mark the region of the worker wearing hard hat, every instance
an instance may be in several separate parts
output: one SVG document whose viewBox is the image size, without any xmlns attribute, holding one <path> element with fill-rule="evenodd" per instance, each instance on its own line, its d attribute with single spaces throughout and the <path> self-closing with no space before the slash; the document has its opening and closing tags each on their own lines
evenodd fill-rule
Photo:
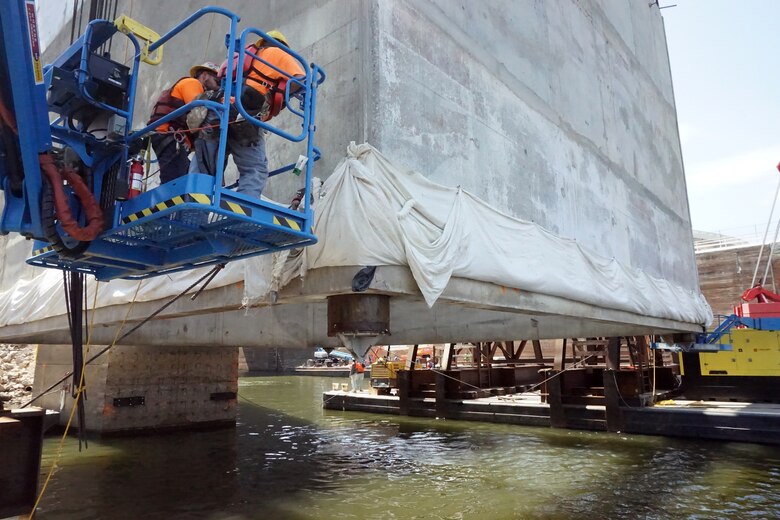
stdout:
<svg viewBox="0 0 780 520">
<path fill-rule="evenodd" d="M 288 40 L 279 30 L 272 30 L 267 33 L 271 40 L 261 38 L 246 49 L 260 59 L 246 55 L 244 62 L 244 80 L 241 90 L 241 103 L 248 113 L 263 121 L 268 121 L 284 108 L 284 96 L 285 86 L 290 77 L 303 78 L 305 73 L 301 65 L 284 47 L 289 48 Z M 231 122 L 228 135 L 226 155 L 231 154 L 238 170 L 239 176 L 237 191 L 259 199 L 269 176 L 264 134 L 260 127 L 244 122 Z M 211 139 L 205 131 L 196 144 L 196 155 L 189 171 L 194 172 L 215 174 L 218 144 L 216 131 L 211 133 Z M 294 93 L 298 85 L 292 83 L 289 90 Z M 220 74 L 224 75 L 227 62 L 220 69 Z"/>
<path fill-rule="evenodd" d="M 188 156 L 191 148 L 190 135 L 187 128 L 186 115 L 185 114 L 159 126 L 156 133 L 151 137 L 151 143 L 158 161 L 161 184 L 172 180 L 188 173 L 190 164 Z M 217 65 L 210 61 L 190 68 L 190 76 L 181 78 L 174 83 L 170 88 L 163 91 L 153 108 L 151 116 L 147 124 L 151 124 L 197 98 L 206 91 L 218 90 L 219 86 Z"/>
</svg>

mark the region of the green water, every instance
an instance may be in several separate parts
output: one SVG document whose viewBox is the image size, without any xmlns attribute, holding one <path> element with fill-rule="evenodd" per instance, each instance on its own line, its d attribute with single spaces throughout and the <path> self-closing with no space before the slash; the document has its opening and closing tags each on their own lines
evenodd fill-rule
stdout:
<svg viewBox="0 0 780 520">
<path fill-rule="evenodd" d="M 780 518 L 780 448 L 734 443 L 702 442 L 455 421 L 443 421 L 322 410 L 321 395 L 336 379 L 292 376 L 242 378 L 239 385 L 239 419 L 236 429 L 91 441 L 89 449 L 79 454 L 75 440 L 68 441 L 58 470 L 48 487 L 36 519 L 302 519 L 325 518 L 376 519 L 651 518 Z M 43 469 L 49 469 L 59 439 L 48 438 L 45 443 Z"/>
</svg>

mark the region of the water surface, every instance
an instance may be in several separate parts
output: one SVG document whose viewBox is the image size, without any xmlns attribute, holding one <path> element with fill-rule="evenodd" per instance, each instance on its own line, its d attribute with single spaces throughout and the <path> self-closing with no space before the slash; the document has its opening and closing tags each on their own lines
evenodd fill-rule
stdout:
<svg viewBox="0 0 780 520">
<path fill-rule="evenodd" d="M 241 378 L 239 385 L 239 417 L 236 429 L 90 441 L 89 449 L 79 453 L 76 441 L 69 438 L 57 472 L 48 487 L 36 519 L 313 519 L 317 518 L 380 519 L 649 518 L 780 518 L 780 447 L 548 429 L 322 410 L 322 392 L 331 388 L 332 378 L 291 376 Z M 58 439 L 46 438 L 42 468 L 47 471 L 57 450 Z"/>
</svg>

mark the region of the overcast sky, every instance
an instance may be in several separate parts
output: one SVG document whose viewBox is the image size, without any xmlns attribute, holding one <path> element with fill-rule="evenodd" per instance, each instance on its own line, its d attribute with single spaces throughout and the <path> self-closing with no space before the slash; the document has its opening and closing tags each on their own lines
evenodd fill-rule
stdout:
<svg viewBox="0 0 780 520">
<path fill-rule="evenodd" d="M 745 233 L 757 225 L 763 233 L 780 177 L 775 167 L 780 161 L 780 66 L 780 0 L 661 0 L 660 5 L 678 5 L 663 10 L 674 85 L 693 227 L 698 230 Z M 779 217 L 776 208 L 774 221 Z"/>
</svg>

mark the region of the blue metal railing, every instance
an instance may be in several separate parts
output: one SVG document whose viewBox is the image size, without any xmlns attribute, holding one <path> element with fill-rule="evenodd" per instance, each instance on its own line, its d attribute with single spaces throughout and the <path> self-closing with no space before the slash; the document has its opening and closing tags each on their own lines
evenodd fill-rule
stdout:
<svg viewBox="0 0 780 520">
<path fill-rule="evenodd" d="M 127 127 L 130 128 L 132 121 L 132 114 L 134 106 L 137 81 L 130 81 L 130 90 L 128 94 L 128 109 L 126 110 L 106 104 L 93 98 L 86 88 L 88 79 L 88 60 L 93 48 L 91 39 L 95 28 L 104 25 L 115 26 L 112 22 L 105 20 L 93 20 L 88 24 L 85 32 L 78 72 L 78 81 L 79 91 L 82 97 L 92 104 L 110 112 L 115 113 L 123 117 L 127 120 Z M 132 41 L 136 52 L 134 57 L 133 74 L 137 73 L 139 67 L 141 50 L 138 42 L 134 35 L 128 33 L 127 37 Z"/>
<path fill-rule="evenodd" d="M 296 78 L 246 49 L 246 41 L 249 35 L 261 36 L 273 44 L 273 40 L 264 32 L 256 28 L 246 28 L 236 40 L 238 16 L 226 9 L 218 7 L 204 7 L 177 25 L 149 47 L 149 53 L 153 52 L 205 14 L 220 14 L 230 19 L 230 31 L 226 38 L 227 55 L 225 77 L 223 88 L 224 96 L 222 102 L 196 100 L 172 112 L 128 136 L 129 143 L 141 138 L 168 122 L 181 116 L 198 106 L 204 106 L 218 114 L 220 130 L 213 197 L 213 204 L 217 207 L 226 188 L 222 188 L 223 183 L 231 100 L 237 111 L 247 122 L 292 142 L 307 140 L 307 158 L 305 181 L 305 195 L 307 202 L 311 196 L 310 192 L 312 163 L 320 158 L 321 153 L 313 144 L 315 104 L 317 86 L 325 80 L 325 74 L 316 64 L 310 67 L 300 55 L 282 44 L 278 45 L 300 64 L 305 73 L 305 78 Z M 289 111 L 301 119 L 301 133 L 295 135 L 260 120 L 248 113 L 241 103 L 240 87 L 243 83 L 243 63 L 248 55 L 252 59 L 258 59 L 289 79 L 285 93 L 285 102 Z M 296 165 L 295 161 L 269 172 L 269 177 L 290 171 Z M 304 214 L 307 224 L 306 232 L 310 234 L 312 213 L 308 208 Z M 291 97 L 300 99 L 303 106 L 302 110 L 295 109 L 290 102 Z M 300 89 L 291 95 L 289 87 L 294 83 Z M 231 196 L 241 195 L 233 192 Z"/>
</svg>

